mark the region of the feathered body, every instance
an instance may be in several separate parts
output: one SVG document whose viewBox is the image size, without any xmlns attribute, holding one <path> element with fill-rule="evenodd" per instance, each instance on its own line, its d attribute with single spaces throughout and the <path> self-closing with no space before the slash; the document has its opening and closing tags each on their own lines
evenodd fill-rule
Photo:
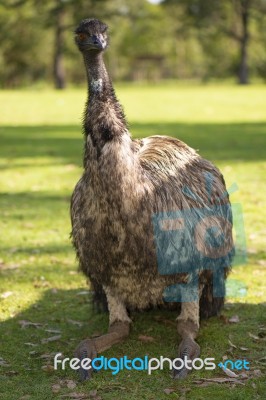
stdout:
<svg viewBox="0 0 266 400">
<path fill-rule="evenodd" d="M 219 171 L 213 164 L 199 156 L 196 151 L 177 139 L 165 136 L 153 136 L 140 140 L 132 140 L 122 109 L 116 97 L 102 59 L 102 54 L 95 53 L 88 57 L 84 56 L 89 82 L 89 94 L 84 115 L 85 150 L 84 155 L 84 172 L 73 193 L 71 204 L 72 236 L 81 270 L 89 277 L 97 291 L 108 290 L 123 302 L 128 309 L 143 309 L 164 304 L 163 293 L 166 287 L 178 283 L 187 282 L 188 275 L 183 271 L 169 275 L 159 274 L 157 259 L 156 239 L 154 234 L 153 217 L 159 213 L 190 209 L 195 210 L 213 205 L 229 204 L 223 177 Z M 223 299 L 213 299 L 211 272 L 201 268 L 200 273 L 200 281 L 206 284 L 201 301 L 201 315 L 206 316 L 215 314 L 221 306 Z M 195 245 L 193 229 L 181 244 L 191 254 Z M 212 187 L 211 194 L 206 184 L 205 173 L 212 174 Z M 228 241 L 232 242 L 232 235 L 221 224 L 221 229 L 227 236 Z M 188 196 L 184 191 L 186 186 L 195 196 Z M 204 233 L 200 239 L 204 247 Z M 224 215 L 230 221 L 231 215 Z M 228 266 L 230 265 L 230 256 L 228 256 Z"/>
</svg>

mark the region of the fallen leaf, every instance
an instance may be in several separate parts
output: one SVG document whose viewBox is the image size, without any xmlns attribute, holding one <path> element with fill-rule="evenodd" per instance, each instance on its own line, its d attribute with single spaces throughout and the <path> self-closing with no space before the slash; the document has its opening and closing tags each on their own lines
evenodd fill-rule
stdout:
<svg viewBox="0 0 266 400">
<path fill-rule="evenodd" d="M 79 327 L 83 326 L 83 323 L 82 322 L 70 319 L 67 319 L 67 323 L 68 322 L 71 324 L 75 325 Z"/>
<path fill-rule="evenodd" d="M 153 338 L 154 337 L 144 335 L 139 335 L 138 338 L 140 341 L 145 342 L 152 342 L 156 340 Z"/>
<path fill-rule="evenodd" d="M 74 389 L 77 385 L 77 383 L 75 381 L 67 379 L 62 379 L 57 383 L 62 387 L 66 387 L 70 389 Z"/>
<path fill-rule="evenodd" d="M 6 371 L 4 374 L 4 375 L 9 376 L 14 376 L 20 374 L 16 371 L 10 370 L 12 371 Z"/>
<path fill-rule="evenodd" d="M 230 346 L 237 349 L 237 346 L 232 343 L 230 339 L 228 339 L 228 344 L 229 342 Z"/>
<path fill-rule="evenodd" d="M 234 383 L 244 385 L 246 385 L 238 379 L 234 378 L 233 378 L 227 377 L 229 378 L 200 378 L 200 380 L 196 381 L 192 381 L 198 384 L 201 384 L 201 382 L 206 382 L 221 383 Z"/>
<path fill-rule="evenodd" d="M 44 353 L 42 354 L 41 354 L 39 358 L 41 359 L 45 359 L 48 360 L 52 358 L 53 358 L 56 353 Z"/>
<path fill-rule="evenodd" d="M 262 357 L 258 360 L 259 363 L 266 364 L 266 356 Z"/>
<path fill-rule="evenodd" d="M 56 341 L 60 339 L 61 337 L 61 335 L 57 335 L 47 338 L 41 340 L 41 343 L 44 344 L 50 342 Z"/>
<path fill-rule="evenodd" d="M 181 393 L 186 394 L 184 393 L 188 392 L 192 390 L 189 388 L 184 387 L 183 389 L 182 387 L 179 389 Z"/>
<path fill-rule="evenodd" d="M 224 371 L 226 375 L 232 378 L 237 378 L 238 376 L 238 375 L 234 373 L 234 372 L 229 369 L 222 366 L 223 367 L 221 367 L 223 371 Z"/>
<path fill-rule="evenodd" d="M 168 395 L 175 391 L 176 390 L 171 388 L 167 388 L 163 390 L 164 393 Z"/>
<path fill-rule="evenodd" d="M 239 321 L 239 316 L 237 315 L 235 315 L 230 318 L 228 320 L 229 323 L 239 323 L 240 319 Z"/>
<path fill-rule="evenodd" d="M 10 364 L 7 362 L 2 358 L 0 358 L 0 366 L 5 367 L 10 367 Z"/>
<path fill-rule="evenodd" d="M 77 386 L 75 382 L 71 380 L 70 379 L 67 383 L 67 387 L 70 389 L 73 389 Z"/>
<path fill-rule="evenodd" d="M 259 337 L 249 332 L 248 333 L 248 334 L 251 338 L 255 340 L 259 340 Z"/>
<path fill-rule="evenodd" d="M 36 354 L 36 357 L 39 353 L 36 351 L 30 351 L 29 354 L 31 356 L 35 356 Z"/>
<path fill-rule="evenodd" d="M 45 332 L 52 333 L 58 333 L 58 334 L 62 332 L 60 330 L 52 329 L 45 329 Z"/>
<path fill-rule="evenodd" d="M 38 328 L 42 326 L 44 324 L 40 323 L 34 323 L 30 321 L 24 320 L 19 320 L 18 322 L 21 326 L 21 328 L 25 328 L 31 326 L 36 327 L 34 328 Z"/>
<path fill-rule="evenodd" d="M 24 344 L 28 346 L 34 346 L 32 347 L 37 346 L 39 345 L 33 343 L 27 342 L 25 343 Z"/>
<path fill-rule="evenodd" d="M 58 393 L 61 389 L 61 385 L 59 384 L 56 384 L 52 385 L 52 392 L 54 393 Z"/>
</svg>

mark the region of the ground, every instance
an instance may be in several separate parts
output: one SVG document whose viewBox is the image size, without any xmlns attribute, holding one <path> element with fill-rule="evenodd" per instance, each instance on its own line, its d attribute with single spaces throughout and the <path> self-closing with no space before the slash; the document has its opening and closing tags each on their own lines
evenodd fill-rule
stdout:
<svg viewBox="0 0 266 400">
<path fill-rule="evenodd" d="M 156 371 L 150 376 L 144 371 L 123 371 L 114 376 L 108 370 L 96 374 L 90 382 L 79 384 L 76 373 L 68 368 L 64 371 L 52 371 L 53 353 L 61 352 L 67 357 L 72 357 L 73 351 L 80 340 L 106 331 L 108 323 L 107 314 L 93 314 L 85 278 L 77 272 L 77 264 L 69 237 L 70 228 L 69 207 L 71 192 L 81 173 L 83 145 L 81 130 L 81 116 L 86 94 L 85 89 L 70 89 L 66 91 L 26 91 L 0 92 L 1 180 L 0 185 L 1 195 L 0 320 L 0 398 L 6 400 L 28 399 L 41 400 L 65 398 L 138 399 L 262 399 L 265 394 L 265 344 L 266 324 L 265 320 L 266 218 L 266 111 L 265 106 L 266 86 L 239 87 L 231 85 L 192 86 L 170 83 L 156 86 L 118 85 L 117 94 L 125 108 L 134 137 L 163 134 L 177 137 L 198 150 L 200 154 L 214 162 L 223 172 L 228 187 L 236 183 L 239 189 L 231 195 L 232 203 L 242 203 L 248 254 L 247 263 L 233 268 L 228 287 L 227 303 L 221 317 L 203 321 L 198 340 L 204 357 L 213 357 L 220 362 L 225 355 L 233 360 L 244 359 L 249 360 L 252 371 L 259 369 L 258 376 L 241 383 L 213 383 L 203 386 L 196 382 L 203 378 L 228 378 L 220 368 L 210 371 L 194 371 L 186 381 L 172 381 L 168 370 Z M 133 315 L 134 322 L 129 339 L 103 354 L 108 357 L 142 357 L 147 354 L 151 357 L 175 357 L 177 340 L 174 313 L 153 312 Z M 234 295 L 238 289 L 238 298 Z"/>
</svg>

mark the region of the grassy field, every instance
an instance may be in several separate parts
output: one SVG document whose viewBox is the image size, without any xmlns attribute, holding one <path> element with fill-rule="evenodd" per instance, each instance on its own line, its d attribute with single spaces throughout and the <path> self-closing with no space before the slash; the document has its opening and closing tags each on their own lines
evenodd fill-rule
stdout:
<svg viewBox="0 0 266 400">
<path fill-rule="evenodd" d="M 233 269 L 228 287 L 232 289 L 238 285 L 246 290 L 246 297 L 229 297 L 222 317 L 203 321 L 198 341 L 201 347 L 202 358 L 213 357 L 220 362 L 225 355 L 233 360 L 246 358 L 258 376 L 240 383 L 212 383 L 201 386 L 194 381 L 204 378 L 227 377 L 220 368 L 210 371 L 194 371 L 186 381 L 173 381 L 166 370 L 154 372 L 150 377 L 145 371 L 123 371 L 114 377 L 109 370 L 96 374 L 90 382 L 79 383 L 75 372 L 68 368 L 64 371 L 52 371 L 54 353 L 61 352 L 67 357 L 72 357 L 73 351 L 81 339 L 107 331 L 108 320 L 107 314 L 95 315 L 91 308 L 85 278 L 77 272 L 77 265 L 69 237 L 70 228 L 69 207 L 70 195 L 81 173 L 83 142 L 81 131 L 81 116 L 86 94 L 86 90 L 50 91 L 28 91 L 0 92 L 0 153 L 1 227 L 0 286 L 0 398 L 6 400 L 38 400 L 83 398 L 102 399 L 218 399 L 265 399 L 266 273 L 266 202 L 265 198 L 266 180 L 266 87 L 260 86 L 241 87 L 231 86 L 181 86 L 169 84 L 165 86 L 146 87 L 121 85 L 117 87 L 117 93 L 126 110 L 132 133 L 136 137 L 160 134 L 175 136 L 197 149 L 201 155 L 216 163 L 223 173 L 228 187 L 237 182 L 238 190 L 230 196 L 233 203 L 242 203 L 248 251 L 248 262 Z M 142 357 L 147 354 L 151 357 L 175 357 L 177 341 L 176 329 L 174 325 L 176 314 L 155 311 L 136 315 L 129 340 L 104 353 L 108 357 Z M 228 323 L 228 317 L 239 316 L 239 323 Z M 153 341 L 145 342 L 138 335 L 153 337 Z"/>
</svg>

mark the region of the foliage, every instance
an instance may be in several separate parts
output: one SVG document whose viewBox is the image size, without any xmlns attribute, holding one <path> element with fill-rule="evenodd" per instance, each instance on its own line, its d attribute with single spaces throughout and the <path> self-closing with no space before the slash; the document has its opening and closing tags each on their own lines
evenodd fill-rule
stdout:
<svg viewBox="0 0 266 400">
<path fill-rule="evenodd" d="M 237 74 L 240 83 L 248 83 L 248 71 L 252 65 L 254 73 L 254 65 L 255 63 L 255 71 L 258 65 L 254 59 L 248 59 L 250 42 L 254 47 L 257 39 L 264 41 L 260 25 L 266 22 L 266 2 L 263 0 L 226 0 L 222 1 L 216 0 L 211 1 L 201 0 L 164 0 L 165 6 L 171 9 L 181 7 L 189 25 L 196 28 L 196 32 L 199 38 L 205 56 L 206 64 L 205 78 L 216 76 L 223 76 Z"/>
<path fill-rule="evenodd" d="M 153 80 L 164 78 L 190 79 L 194 78 L 204 80 L 229 77 L 239 75 L 241 64 L 248 80 L 248 71 L 251 77 L 260 77 L 265 79 L 266 52 L 265 45 L 266 4 L 264 0 L 165 0 L 158 4 L 152 4 L 145 0 L 65 0 L 2 0 L 0 4 L 1 41 L 0 58 L 0 87 L 13 87 L 27 85 L 38 81 L 55 82 L 55 87 L 62 88 L 69 82 L 76 84 L 84 80 L 84 72 L 77 63 L 78 53 L 73 40 L 73 30 L 80 20 L 87 17 L 94 17 L 106 20 L 110 27 L 111 45 L 107 53 L 109 68 L 113 77 L 118 80 L 129 79 L 148 79 Z M 247 35 L 243 30 L 243 15 L 244 5 L 248 10 Z"/>
</svg>

